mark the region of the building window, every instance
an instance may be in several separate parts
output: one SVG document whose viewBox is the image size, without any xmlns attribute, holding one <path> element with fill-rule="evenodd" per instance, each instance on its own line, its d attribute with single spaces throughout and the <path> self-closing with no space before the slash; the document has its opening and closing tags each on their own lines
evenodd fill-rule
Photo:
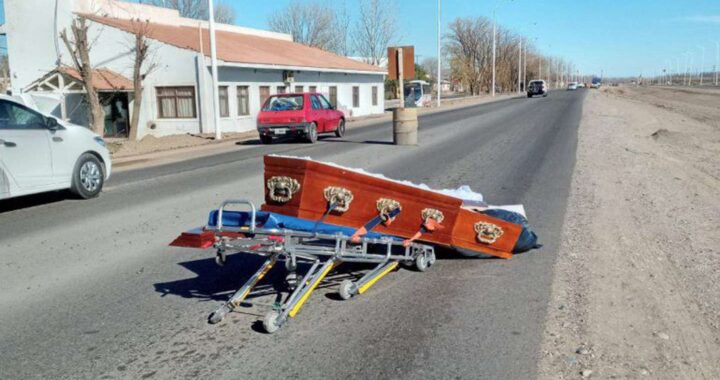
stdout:
<svg viewBox="0 0 720 380">
<path fill-rule="evenodd" d="M 336 86 L 332 86 L 330 87 L 329 88 L 329 92 L 330 102 L 333 106 L 333 107 L 337 108 L 337 88 Z"/>
<path fill-rule="evenodd" d="M 270 87 L 268 86 L 260 86 L 259 89 L 259 93 L 260 107 L 261 109 L 268 98 L 269 98 L 270 94 Z"/>
<path fill-rule="evenodd" d="M 284 86 L 277 86 L 277 94 L 285 94 L 286 92 L 286 87 Z"/>
<path fill-rule="evenodd" d="M 358 108 L 360 105 L 360 101 L 359 86 L 353 86 L 352 89 L 353 104 L 353 108 Z"/>
<path fill-rule="evenodd" d="M 295 88 L 294 92 L 297 93 L 303 93 L 304 91 L 304 86 L 295 86 Z"/>
<path fill-rule="evenodd" d="M 228 90 L 228 86 L 219 86 L 219 100 L 220 116 L 223 117 L 229 117 L 229 107 Z"/>
<path fill-rule="evenodd" d="M 249 106 L 249 86 L 238 86 L 237 89 L 238 111 L 238 116 L 250 115 Z"/>
<path fill-rule="evenodd" d="M 157 87 L 156 89 L 158 108 L 158 118 L 196 118 L 195 88 L 191 86 L 185 86 L 183 87 Z"/>
<path fill-rule="evenodd" d="M 377 86 L 373 86 L 372 89 L 372 104 L 373 106 L 377 106 L 378 104 L 378 88 Z"/>
<path fill-rule="evenodd" d="M 317 91 L 317 86 L 309 86 L 309 92 L 312 93 L 316 93 Z"/>
</svg>

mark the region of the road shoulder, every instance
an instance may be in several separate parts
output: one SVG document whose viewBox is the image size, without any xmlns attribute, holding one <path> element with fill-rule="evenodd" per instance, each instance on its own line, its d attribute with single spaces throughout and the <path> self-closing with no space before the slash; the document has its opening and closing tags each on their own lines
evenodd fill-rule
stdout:
<svg viewBox="0 0 720 380">
<path fill-rule="evenodd" d="M 592 91 L 586 99 L 579 134 L 577 161 L 547 317 L 539 376 L 546 379 L 589 377 L 610 378 L 720 378 L 720 341 L 718 331 L 720 324 L 720 269 L 718 218 L 720 214 L 720 160 L 717 155 L 720 130 L 678 110 L 669 110 L 661 105 L 632 100 L 606 92 Z"/>
</svg>

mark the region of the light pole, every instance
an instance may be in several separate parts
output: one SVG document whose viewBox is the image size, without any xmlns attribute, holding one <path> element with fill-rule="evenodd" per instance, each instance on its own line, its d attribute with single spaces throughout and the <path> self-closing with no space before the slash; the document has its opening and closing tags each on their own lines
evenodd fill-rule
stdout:
<svg viewBox="0 0 720 380">
<path fill-rule="evenodd" d="M 699 85 L 702 86 L 703 84 L 704 69 L 705 55 L 705 47 L 703 46 L 698 46 L 702 51 L 702 55 L 700 67 L 699 72 L 700 70 L 700 81 Z"/>
<path fill-rule="evenodd" d="M 440 107 L 441 103 L 442 80 L 441 69 L 441 15 L 441 0 L 438 0 L 437 30 L 437 76 L 436 80 L 437 82 L 437 107 Z"/>
<path fill-rule="evenodd" d="M 217 64 L 216 41 L 214 17 L 214 9 L 213 0 L 208 0 L 209 24 L 211 56 L 212 85 L 213 101 L 213 121 L 215 128 L 215 140 L 221 140 L 222 138 L 220 120 L 219 97 Z"/>
<path fill-rule="evenodd" d="M 527 86 L 527 55 L 528 45 L 527 40 L 526 42 L 523 55 L 523 87 Z"/>
<path fill-rule="evenodd" d="M 493 36 L 492 59 L 492 90 L 491 92 L 493 97 L 495 96 L 496 78 L 496 12 L 497 11 L 493 10 Z"/>
<path fill-rule="evenodd" d="M 716 42 L 716 54 L 715 73 L 715 86 L 718 86 L 718 73 L 720 57 L 720 42 Z"/>
<path fill-rule="evenodd" d="M 518 93 L 522 93 L 522 84 L 521 86 L 522 80 L 522 73 L 521 69 L 522 61 L 522 38 L 519 38 L 519 48 L 518 53 L 519 51 L 518 62 Z"/>
</svg>

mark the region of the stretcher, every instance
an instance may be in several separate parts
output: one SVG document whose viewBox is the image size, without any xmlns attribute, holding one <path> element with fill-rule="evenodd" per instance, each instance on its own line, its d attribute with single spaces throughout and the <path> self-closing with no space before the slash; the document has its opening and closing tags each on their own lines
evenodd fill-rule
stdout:
<svg viewBox="0 0 720 380">
<path fill-rule="evenodd" d="M 262 256 L 265 260 L 254 273 L 231 297 L 209 316 L 209 322 L 213 324 L 221 322 L 227 314 L 239 307 L 260 281 L 277 263 L 283 263 L 288 273 L 287 279 L 291 286 L 287 297 L 264 316 L 262 326 L 269 334 L 277 331 L 291 318 L 295 317 L 312 293 L 331 271 L 343 263 L 357 263 L 374 264 L 373 268 L 356 281 L 344 280 L 339 284 L 338 295 L 345 300 L 358 296 L 369 290 L 377 281 L 403 264 L 415 267 L 419 271 L 423 272 L 433 265 L 436 259 L 433 247 L 386 234 L 372 231 L 372 222 L 362 228 L 362 234 L 355 229 L 323 222 L 323 218 L 315 221 L 269 212 L 258 211 L 252 202 L 245 200 L 225 200 L 217 210 L 211 211 L 207 226 L 183 233 L 170 245 L 185 247 L 207 248 L 215 247 L 215 262 L 223 266 L 232 254 L 248 254 Z M 299 265 L 310 268 L 301 276 L 297 274 Z"/>
</svg>

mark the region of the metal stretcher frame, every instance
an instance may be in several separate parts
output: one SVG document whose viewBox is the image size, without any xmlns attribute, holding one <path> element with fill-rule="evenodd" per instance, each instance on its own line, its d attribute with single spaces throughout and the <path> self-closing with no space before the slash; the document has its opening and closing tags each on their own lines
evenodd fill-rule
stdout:
<svg viewBox="0 0 720 380">
<path fill-rule="evenodd" d="M 216 262 L 223 266 L 229 253 L 247 253 L 266 257 L 265 261 L 251 277 L 226 302 L 210 315 L 209 322 L 214 324 L 219 322 L 244 301 L 258 283 L 278 261 L 282 261 L 289 272 L 294 273 L 299 262 L 310 264 L 309 269 L 288 296 L 284 302 L 266 314 L 263 320 L 263 327 L 269 334 L 277 331 L 290 318 L 295 317 L 312 292 L 334 268 L 345 262 L 378 264 L 357 281 L 343 280 L 339 287 L 339 296 L 346 300 L 363 293 L 375 284 L 378 280 L 397 268 L 400 263 L 413 264 L 420 271 L 424 271 L 435 262 L 435 255 L 433 246 L 413 243 L 405 244 L 399 240 L 388 237 L 373 238 L 361 237 L 359 241 L 352 242 L 351 237 L 340 232 L 335 234 L 319 233 L 280 228 L 265 229 L 257 226 L 257 209 L 250 200 L 225 200 L 218 209 L 216 226 L 206 226 L 206 230 L 214 232 L 216 239 Z M 250 209 L 250 226 L 229 227 L 223 225 L 223 214 L 230 205 L 244 205 Z"/>
</svg>

